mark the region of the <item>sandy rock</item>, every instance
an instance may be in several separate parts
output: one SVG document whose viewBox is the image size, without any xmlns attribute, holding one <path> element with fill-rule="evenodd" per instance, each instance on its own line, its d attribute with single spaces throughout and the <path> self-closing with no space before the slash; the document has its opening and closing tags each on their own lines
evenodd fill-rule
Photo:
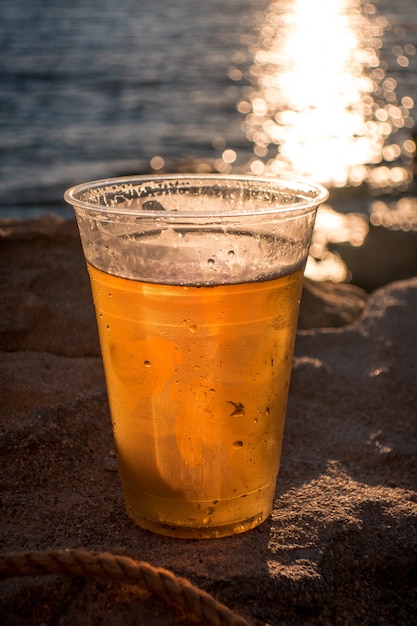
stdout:
<svg viewBox="0 0 417 626">
<path fill-rule="evenodd" d="M 26 350 L 43 351 L 70 356 L 99 355 L 98 338 L 88 276 L 75 221 L 51 217 L 25 222 L 20 220 L 0 220 L 0 276 L 2 297 L 0 303 L 0 349 L 8 351 Z"/>
<path fill-rule="evenodd" d="M 22 226 L 0 225 L 6 233 L 0 243 L 2 307 L 0 314 L 1 381 L 0 385 L 1 515 L 0 552 L 65 548 L 103 550 L 144 560 L 183 576 L 253 622 L 280 625 L 374 624 L 391 625 L 414 623 L 417 607 L 415 574 L 417 563 L 417 445 L 416 418 L 417 277 L 389 285 L 364 298 L 360 292 L 345 297 L 361 315 L 345 326 L 298 330 L 282 460 L 273 514 L 264 524 L 245 534 L 219 540 L 187 541 L 158 536 L 137 528 L 125 514 L 117 475 L 110 419 L 86 273 L 74 224 L 63 222 L 32 237 Z M 12 626 L 48 624 L 129 626 L 140 623 L 152 626 L 193 624 L 177 608 L 131 586 L 81 577 L 68 578 L 49 576 L 6 580 L 0 583 L 0 622 Z M 336 313 L 338 297 L 328 286 L 325 299 Z"/>
<path fill-rule="evenodd" d="M 298 328 L 304 330 L 319 328 L 332 327 L 336 328 L 348 325 L 358 318 L 364 309 L 368 297 L 365 291 L 354 285 L 348 284 L 340 284 L 329 282 L 316 282 L 305 277 L 299 315 Z"/>
<path fill-rule="evenodd" d="M 370 223 L 368 234 L 362 246 L 354 246 L 348 243 L 335 243 L 329 244 L 329 249 L 337 253 L 348 267 L 352 282 L 368 292 L 372 291 L 390 282 L 409 278 L 417 274 L 417 230 L 408 230 L 389 228 L 380 225 L 376 226 Z"/>
</svg>

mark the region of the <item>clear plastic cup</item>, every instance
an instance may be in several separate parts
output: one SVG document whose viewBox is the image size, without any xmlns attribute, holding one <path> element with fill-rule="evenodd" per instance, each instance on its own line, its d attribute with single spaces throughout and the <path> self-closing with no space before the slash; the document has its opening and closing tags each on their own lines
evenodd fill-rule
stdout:
<svg viewBox="0 0 417 626">
<path fill-rule="evenodd" d="M 242 176 L 182 175 L 109 179 L 82 184 L 68 190 L 64 197 L 74 207 L 92 286 L 117 453 L 119 473 L 127 512 L 139 526 L 166 535 L 188 538 L 215 538 L 243 532 L 265 521 L 272 509 L 279 466 L 293 351 L 304 270 L 317 208 L 327 197 L 327 190 L 310 183 Z"/>
</svg>

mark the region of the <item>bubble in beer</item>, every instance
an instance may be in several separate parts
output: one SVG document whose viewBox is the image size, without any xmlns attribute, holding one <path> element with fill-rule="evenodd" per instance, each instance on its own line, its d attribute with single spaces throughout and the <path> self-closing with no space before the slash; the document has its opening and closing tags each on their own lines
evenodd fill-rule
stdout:
<svg viewBox="0 0 417 626">
<path fill-rule="evenodd" d="M 149 360 L 145 360 L 144 362 L 144 366 L 148 368 L 151 367 L 151 362 Z"/>
<path fill-rule="evenodd" d="M 243 441 L 239 440 L 233 443 L 233 446 L 237 448 L 241 448 L 243 445 Z"/>
<path fill-rule="evenodd" d="M 210 267 L 214 266 L 215 262 L 216 261 L 212 258 L 209 258 L 207 262 L 209 266 L 212 266 Z"/>
<path fill-rule="evenodd" d="M 229 257 L 233 257 L 235 253 L 234 250 L 229 250 L 228 255 Z"/>
</svg>

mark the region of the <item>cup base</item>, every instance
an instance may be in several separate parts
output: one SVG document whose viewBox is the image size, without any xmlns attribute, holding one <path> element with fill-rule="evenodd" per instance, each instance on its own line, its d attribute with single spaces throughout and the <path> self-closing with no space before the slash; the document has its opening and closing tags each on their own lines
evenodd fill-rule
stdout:
<svg viewBox="0 0 417 626">
<path fill-rule="evenodd" d="M 261 513 L 246 520 L 235 523 L 222 526 L 190 527 L 180 525 L 176 526 L 163 523 L 157 522 L 141 517 L 126 507 L 127 514 L 139 527 L 157 534 L 184 539 L 216 539 L 243 533 L 263 523 L 270 514 L 270 510 L 267 514 Z"/>
<path fill-rule="evenodd" d="M 243 497 L 216 501 L 205 502 L 175 501 L 148 495 L 139 492 L 123 481 L 122 485 L 126 511 L 128 515 L 136 524 L 142 528 L 161 535 L 187 539 L 208 539 L 225 537 L 245 532 L 263 523 L 271 514 L 275 488 L 273 484 L 269 484 L 265 487 Z"/>
</svg>

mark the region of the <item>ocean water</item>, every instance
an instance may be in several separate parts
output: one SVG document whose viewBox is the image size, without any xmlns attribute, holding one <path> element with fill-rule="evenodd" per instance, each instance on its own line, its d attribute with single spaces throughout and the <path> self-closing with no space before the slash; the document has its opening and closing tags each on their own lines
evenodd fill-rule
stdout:
<svg viewBox="0 0 417 626">
<path fill-rule="evenodd" d="M 63 191 L 70 185 L 92 179 L 151 171 L 162 163 L 182 159 L 208 160 L 221 172 L 245 170 L 263 174 L 275 159 L 278 141 L 263 132 L 277 124 L 278 113 L 259 106 L 260 68 L 265 68 L 263 84 L 270 84 L 269 64 L 262 61 L 265 45 L 269 54 L 279 52 L 281 67 L 292 63 L 291 51 L 276 50 L 285 32 L 285 15 L 298 8 L 298 18 L 316 6 L 309 34 L 315 34 L 328 13 L 352 4 L 355 16 L 364 15 L 377 28 L 363 48 L 377 52 L 378 62 L 373 69 L 363 62 L 379 95 L 374 97 L 378 119 L 369 128 L 382 128 L 383 140 L 396 147 L 385 151 L 383 162 L 390 167 L 407 168 L 411 167 L 414 105 L 417 100 L 417 13 L 414 0 L 376 0 L 373 4 L 358 1 L 285 0 L 276 3 L 263 0 L 74 0 L 67 4 L 59 0 L 0 0 L 1 83 L 0 98 L 0 216 L 29 217 L 47 212 L 73 215 L 62 199 Z M 297 46 L 311 59 L 310 51 L 321 45 L 322 36 L 309 38 L 304 31 Z M 281 113 L 294 113 L 297 106 L 290 101 L 279 104 Z M 357 166 L 348 163 L 355 177 L 367 163 L 362 155 Z M 332 59 L 332 49 L 327 48 L 328 59 Z M 344 185 L 343 177 L 335 183 Z"/>
<path fill-rule="evenodd" d="M 216 158 L 225 145 L 249 153 L 251 148 L 240 128 L 242 120 L 236 109 L 240 88 L 228 76 L 234 55 L 238 52 L 248 58 L 247 46 L 240 41 L 246 28 L 238 23 L 242 16 L 249 16 L 253 9 L 250 0 L 209 0 L 205 2 L 190 0 L 75 0 L 68 4 L 57 0 L 17 0 L 12 3 L 1 1 L 0 38 L 1 42 L 0 71 L 2 88 L 0 95 L 0 213 L 5 214 L 32 214 L 41 210 L 58 211 L 63 209 L 61 195 L 66 186 L 80 181 L 149 169 L 149 162 L 156 154 L 165 158 Z"/>
</svg>

